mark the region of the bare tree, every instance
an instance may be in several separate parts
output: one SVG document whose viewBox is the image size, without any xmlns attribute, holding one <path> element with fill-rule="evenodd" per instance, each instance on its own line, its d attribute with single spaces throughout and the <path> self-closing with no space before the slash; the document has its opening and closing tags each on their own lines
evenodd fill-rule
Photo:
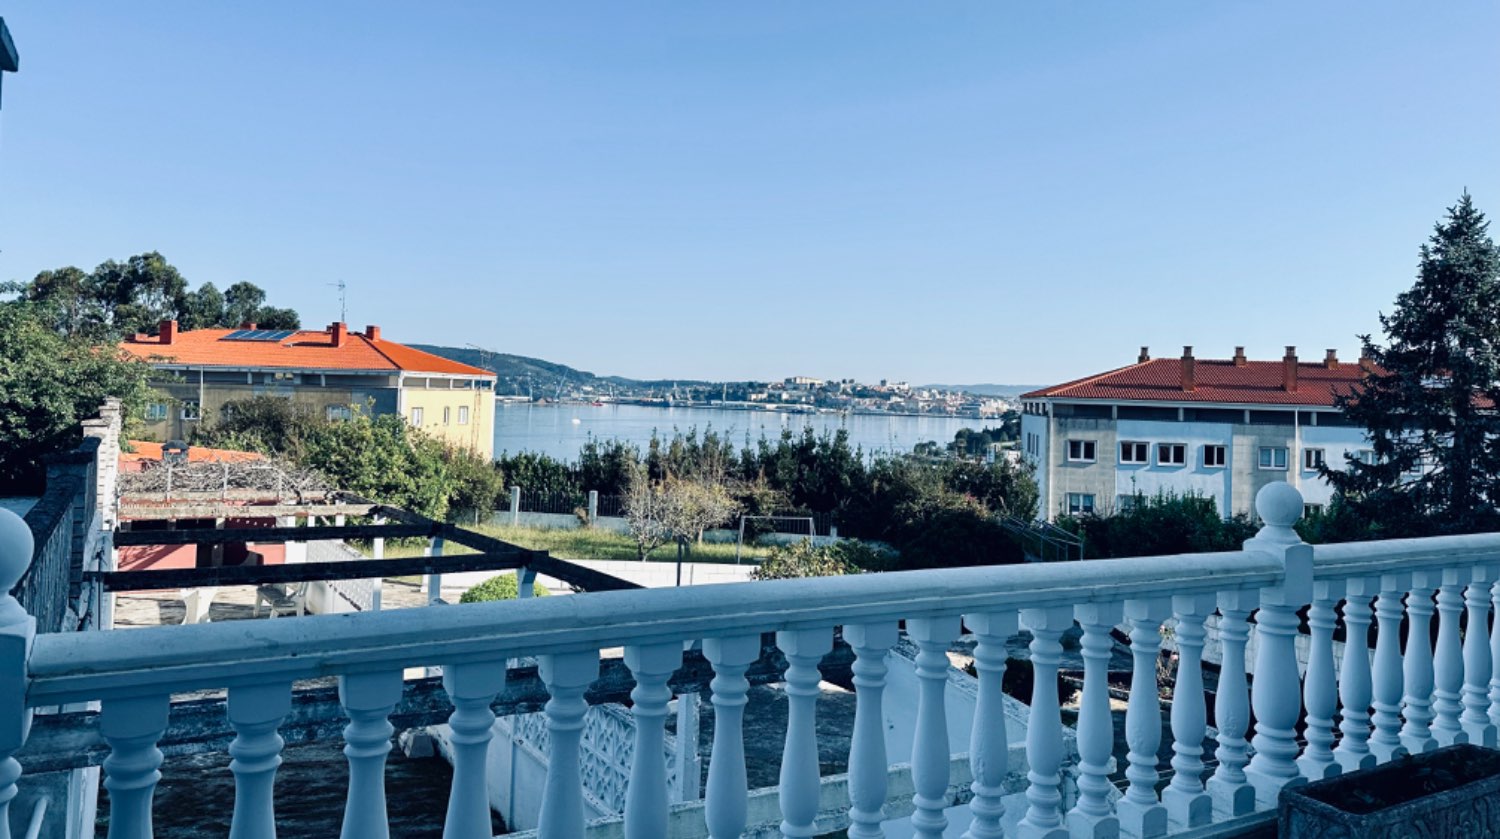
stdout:
<svg viewBox="0 0 1500 839">
<path fill-rule="evenodd" d="M 674 533 L 669 521 L 670 516 L 669 505 L 663 486 L 650 481 L 644 468 L 637 466 L 631 473 L 623 499 L 623 512 L 629 531 L 637 545 L 638 559 L 644 561 L 650 553 L 673 537 Z"/>
</svg>

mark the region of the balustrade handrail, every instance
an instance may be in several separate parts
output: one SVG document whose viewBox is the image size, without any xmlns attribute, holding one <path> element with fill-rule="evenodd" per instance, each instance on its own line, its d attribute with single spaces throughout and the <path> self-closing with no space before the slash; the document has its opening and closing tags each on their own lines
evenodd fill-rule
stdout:
<svg viewBox="0 0 1500 839">
<path fill-rule="evenodd" d="M 1343 579 L 1353 577 L 1373 577 L 1389 573 L 1400 573 L 1431 568 L 1447 568 L 1470 564 L 1493 563 L 1500 558 L 1500 533 L 1486 533 L 1313 545 L 1314 579 Z"/>
<path fill-rule="evenodd" d="M 41 706 L 387 670 L 409 666 L 506 659 L 513 656 L 575 653 L 628 644 L 650 644 L 923 617 L 942 617 L 1000 610 L 1061 607 L 1129 599 L 1258 590 L 1280 582 L 1282 559 L 1258 550 L 1051 564 L 980 567 L 614 592 L 424 609 L 306 617 L 295 621 L 236 622 L 37 637 L 30 661 L 27 705 Z"/>
</svg>

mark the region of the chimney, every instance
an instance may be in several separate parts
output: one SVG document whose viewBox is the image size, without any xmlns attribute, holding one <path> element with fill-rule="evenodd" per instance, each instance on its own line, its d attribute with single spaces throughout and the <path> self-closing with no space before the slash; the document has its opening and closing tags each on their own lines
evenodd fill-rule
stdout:
<svg viewBox="0 0 1500 839">
<path fill-rule="evenodd" d="M 1363 372 L 1370 373 L 1374 371 L 1374 362 L 1372 357 L 1366 351 L 1362 350 L 1359 360 L 1359 364 Z"/>
<path fill-rule="evenodd" d="M 1196 390 L 1195 373 L 1195 360 L 1192 354 L 1192 346 L 1184 346 L 1181 361 L 1181 387 L 1184 392 L 1191 392 Z"/>
<path fill-rule="evenodd" d="M 1284 388 L 1286 392 L 1292 393 L 1298 390 L 1298 360 L 1295 346 L 1287 346 L 1285 356 L 1283 360 L 1284 376 Z"/>
<path fill-rule="evenodd" d="M 1336 349 L 1331 348 L 1326 350 L 1324 365 L 1325 369 L 1336 369 L 1339 363 Z"/>
<path fill-rule="evenodd" d="M 376 325 L 367 325 L 363 336 L 372 341 L 380 340 L 381 336 L 380 331 L 380 327 Z"/>
<path fill-rule="evenodd" d="M 177 328 L 177 322 L 174 320 L 162 320 L 159 325 L 159 343 L 163 345 L 171 345 L 175 339 Z"/>
<path fill-rule="evenodd" d="M 1151 360 L 1149 352 L 1149 347 L 1145 346 L 1142 346 L 1139 353 L 1137 363 L 1145 363 Z"/>
<path fill-rule="evenodd" d="M 241 330 L 257 330 L 257 323 L 250 321 L 245 321 L 240 324 L 238 328 Z"/>
<path fill-rule="evenodd" d="M 346 324 L 339 322 L 335 322 L 329 326 L 329 333 L 331 337 L 331 343 L 334 348 L 341 347 L 347 334 L 347 329 Z"/>
<path fill-rule="evenodd" d="M 1235 367 L 1243 367 L 1247 366 L 1247 360 L 1243 346 L 1236 346 L 1233 358 L 1233 363 Z"/>
</svg>

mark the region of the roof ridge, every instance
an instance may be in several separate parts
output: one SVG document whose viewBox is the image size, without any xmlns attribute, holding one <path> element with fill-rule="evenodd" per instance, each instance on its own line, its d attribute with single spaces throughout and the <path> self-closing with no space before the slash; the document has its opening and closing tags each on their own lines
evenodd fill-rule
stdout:
<svg viewBox="0 0 1500 839">
<path fill-rule="evenodd" d="M 1100 380 L 1127 370 L 1148 365 L 1162 359 L 1149 359 L 1149 360 L 1126 365 L 1091 376 L 1069 382 L 1050 388 L 1049 396 L 1056 395 L 1071 389 L 1096 382 Z"/>
<path fill-rule="evenodd" d="M 350 337 L 357 337 L 373 350 L 388 361 L 399 372 L 406 371 L 402 364 L 379 348 L 374 341 L 362 333 L 351 332 L 345 334 Z"/>
</svg>

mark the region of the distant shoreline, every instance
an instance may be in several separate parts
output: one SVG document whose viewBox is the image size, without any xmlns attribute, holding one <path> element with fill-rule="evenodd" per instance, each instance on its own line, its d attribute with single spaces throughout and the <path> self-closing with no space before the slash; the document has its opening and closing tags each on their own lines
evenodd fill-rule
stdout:
<svg viewBox="0 0 1500 839">
<path fill-rule="evenodd" d="M 496 396 L 497 404 L 552 408 L 571 407 L 586 408 L 620 406 L 664 409 L 686 409 L 741 412 L 751 414 L 789 416 L 830 416 L 845 415 L 898 418 L 969 419 L 980 421 L 1000 421 L 1000 416 L 975 413 L 950 413 L 883 411 L 858 408 L 840 409 L 793 405 L 768 406 L 717 402 L 699 403 L 680 402 L 665 404 L 652 400 L 622 400 L 604 401 L 597 404 L 582 400 L 532 400 L 525 397 Z"/>
</svg>

